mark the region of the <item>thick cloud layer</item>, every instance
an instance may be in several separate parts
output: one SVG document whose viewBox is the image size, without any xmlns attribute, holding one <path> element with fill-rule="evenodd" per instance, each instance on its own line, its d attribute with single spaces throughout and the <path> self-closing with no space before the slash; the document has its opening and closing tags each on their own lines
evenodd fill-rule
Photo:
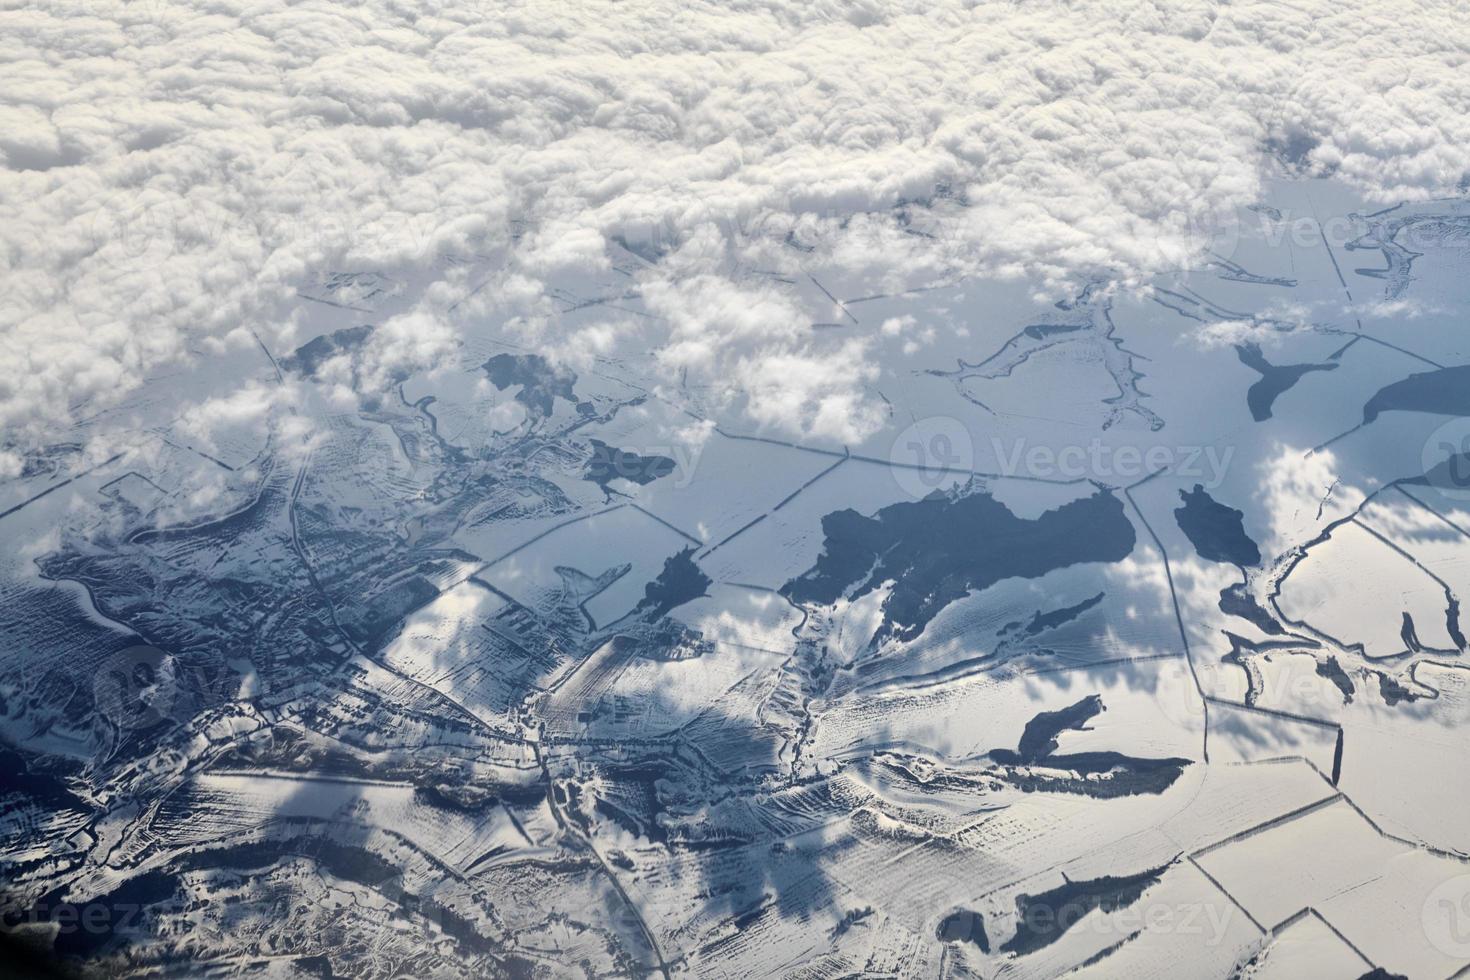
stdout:
<svg viewBox="0 0 1470 980">
<path fill-rule="evenodd" d="M 1131 280 L 1188 260 L 1204 224 L 1255 198 L 1264 150 L 1274 148 L 1385 199 L 1449 193 L 1470 169 L 1470 24 L 1459 2 L 1348 0 L 1294 2 L 920 2 L 375 0 L 360 4 L 267 0 L 8 0 L 0 17 L 0 257 L 6 272 L 0 311 L 0 427 L 20 447 L 54 438 L 84 404 L 95 411 L 165 365 L 215 344 L 300 343 L 296 290 L 335 269 L 367 269 L 423 283 L 418 308 L 396 324 L 381 376 L 443 354 L 465 316 L 515 318 L 531 339 L 567 354 L 635 329 L 670 367 L 761 388 L 755 421 L 791 431 L 846 439 L 874 424 L 860 389 L 867 372 L 861 340 L 819 358 L 800 312 L 731 275 L 733 258 L 755 258 L 794 230 L 817 247 L 811 261 L 880 278 L 986 270 L 1054 283 L 1097 273 Z M 544 298 L 545 284 L 600 262 L 613 235 L 677 247 L 642 286 L 659 320 L 561 330 Z M 889 211 L 901 200 L 932 202 L 932 239 L 897 234 Z M 480 271 L 440 259 L 475 255 Z"/>
</svg>

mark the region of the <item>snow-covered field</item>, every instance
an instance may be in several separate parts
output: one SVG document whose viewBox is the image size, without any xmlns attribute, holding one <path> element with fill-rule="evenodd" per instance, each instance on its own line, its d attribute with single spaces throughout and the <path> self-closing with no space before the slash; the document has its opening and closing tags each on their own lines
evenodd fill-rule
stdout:
<svg viewBox="0 0 1470 980">
<path fill-rule="evenodd" d="M 584 11 L 512 2 L 478 10 L 301 8 L 288 48 L 327 46 L 332 82 L 209 48 L 216 21 L 275 33 L 289 13 L 214 4 L 176 72 L 145 66 L 152 88 L 121 104 L 102 90 L 132 74 L 55 84 L 56 62 L 17 56 L 0 115 L 0 164 L 45 209 L 77 210 L 69 175 L 114 144 L 162 158 L 185 129 L 314 147 L 312 167 L 273 174 L 256 218 L 331 228 L 327 196 L 373 228 L 417 215 L 430 226 L 410 242 L 289 241 L 244 278 L 252 235 L 218 249 L 202 196 L 163 253 L 6 231 L 6 285 L 0 349 L 0 955 L 86 977 L 1250 977 L 1461 977 L 1470 964 L 1470 331 L 1470 200 L 1454 163 L 1465 150 L 1465 46 L 1404 43 L 1399 7 L 1346 29 L 1337 18 L 1211 3 L 1121 4 L 1151 46 L 1076 47 L 1059 25 L 1124 16 L 1094 4 L 836 5 Z M 173 6 L 98 3 L 87 3 L 79 62 L 150 44 Z M 148 122 L 139 102 L 219 75 L 274 106 L 259 119 L 233 96 Z M 145 210 L 214 165 L 206 153 L 166 179 L 119 163 L 87 180 L 136 183 Z M 349 180 L 359 152 L 401 163 L 468 153 L 433 181 Z M 1208 46 L 1252 110 L 1210 96 L 1181 52 Z M 907 73 L 848 63 L 864 30 L 917 55 Z M 1330 105 L 1345 78 L 1377 80 L 1426 114 L 1348 93 L 1379 116 Z M 1315 136 L 1281 120 L 1300 95 L 1352 137 Z M 841 116 L 799 113 L 765 133 L 789 89 Z M 1035 56 L 1018 81 L 984 68 L 1030 45 Z M 1209 206 L 1166 221 L 1148 191 Z M 572 40 L 637 67 L 613 81 Z M 0 43 L 14 54 L 54 33 L 38 23 Z M 261 191 L 231 163 L 230 208 Z M 602 20 L 616 14 L 650 19 L 630 41 Z M 1067 180 L 1085 158 L 1127 178 Z M 815 59 L 746 64 L 726 47 Z M 334 33 L 365 17 L 367 35 L 336 53 Z M 1362 38 L 1420 54 L 1378 63 Z M 610 148 L 593 131 L 644 134 Z"/>
</svg>

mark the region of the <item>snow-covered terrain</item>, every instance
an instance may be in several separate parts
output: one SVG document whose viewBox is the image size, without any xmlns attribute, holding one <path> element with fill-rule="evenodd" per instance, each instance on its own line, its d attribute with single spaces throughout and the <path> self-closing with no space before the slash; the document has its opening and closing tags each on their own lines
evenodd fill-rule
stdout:
<svg viewBox="0 0 1470 980">
<path fill-rule="evenodd" d="M 1470 209 L 1447 200 L 1404 212 L 1443 231 L 1440 250 L 1409 256 L 1386 287 L 1372 256 L 1396 257 L 1384 218 L 1344 211 L 1357 237 L 1282 248 L 1240 245 L 1253 267 L 1226 260 L 1130 289 L 1095 283 L 1060 303 L 1029 299 L 1004 282 L 927 280 L 852 309 L 818 341 L 838 346 L 901 315 L 933 334 L 920 354 L 890 359 L 867 385 L 889 410 L 881 430 L 859 442 L 784 439 L 616 345 L 578 370 L 515 347 L 488 322 L 442 364 L 394 380 L 389 396 L 344 410 L 324 378 L 346 378 L 374 331 L 371 316 L 334 314 L 298 349 L 206 356 L 105 417 L 134 434 L 110 459 L 90 459 L 76 440 L 33 453 L 5 487 L 3 726 L 9 768 L 3 835 L 7 931 L 86 974 L 178 973 L 195 959 L 268 971 L 362 976 L 523 974 L 838 975 L 1315 975 L 1309 963 L 1439 978 L 1470 962 L 1459 921 L 1467 888 L 1463 595 L 1470 589 L 1470 504 L 1463 446 L 1441 431 L 1470 405 L 1455 369 L 1468 356 L 1451 312 L 1374 319 L 1353 300 L 1387 290 L 1439 311 L 1463 310 L 1463 278 L 1444 273 Z M 169 400 L 222 380 L 285 391 L 258 426 L 213 427 L 207 445 L 167 417 Z M 1311 181 L 1283 177 L 1241 224 L 1266 237 Z M 806 253 L 796 248 L 766 287 L 821 306 L 800 284 Z M 1253 387 L 1298 363 L 1319 366 L 1274 383 L 1267 413 Z M 607 286 L 590 277 L 565 309 L 605 302 Z M 639 309 L 636 269 L 617 302 Z"/>
<path fill-rule="evenodd" d="M 1370 10 L 1361 42 L 1343 19 L 1219 4 L 1059 5 L 1054 25 L 1024 4 L 847 5 L 828 18 L 776 4 L 652 11 L 635 31 L 597 3 L 582 18 L 511 2 L 476 29 L 460 9 L 301 10 L 376 54 L 349 65 L 272 5 L 200 15 L 286 44 L 268 71 L 233 27 L 215 49 L 170 12 L 99 1 L 33 22 L 12 9 L 20 58 L 0 118 L 11 222 L 0 255 L 16 284 L 0 301 L 0 541 L 0 958 L 21 976 L 234 977 L 1460 977 L 1470 964 L 1470 216 L 1466 164 L 1463 9 L 1437 34 Z M 243 178 L 178 222 L 182 135 L 235 128 L 237 139 L 301 140 L 312 166 Z M 368 225 L 429 221 L 418 244 L 292 238 L 253 266 L 254 237 L 195 228 L 221 207 L 300 228 L 350 210 Z M 126 187 L 128 159 L 168 158 L 134 190 L 151 223 L 135 249 L 78 244 L 71 225 L 108 211 L 67 181 Z M 148 121 L 196 84 L 260 97 Z M 81 65 L 53 59 L 52 20 L 78 30 Z M 1186 198 L 1205 210 L 1171 238 L 1162 211 Z M 772 101 L 799 84 L 814 114 L 783 119 Z M 1091 18 L 1139 50 L 1093 49 Z M 157 40 L 204 45 L 170 70 Z M 968 18 L 993 6 L 994 42 Z"/>
</svg>

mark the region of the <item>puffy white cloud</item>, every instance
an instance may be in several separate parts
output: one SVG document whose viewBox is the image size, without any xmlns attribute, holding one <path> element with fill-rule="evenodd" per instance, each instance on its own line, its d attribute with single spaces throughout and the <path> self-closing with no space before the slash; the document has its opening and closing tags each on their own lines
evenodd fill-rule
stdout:
<svg viewBox="0 0 1470 980">
<path fill-rule="evenodd" d="M 1338 460 L 1331 450 L 1312 451 L 1289 445 L 1278 445 L 1274 454 L 1258 463 L 1261 479 L 1256 495 L 1258 502 L 1264 509 L 1270 534 L 1262 549 L 1269 554 L 1282 554 L 1296 542 L 1309 540 L 1329 524 L 1348 516 L 1361 506 L 1367 495 L 1361 488 L 1340 482 Z"/>
<path fill-rule="evenodd" d="M 210 337 L 249 327 L 270 342 L 297 343 L 296 290 L 334 269 L 371 269 L 418 283 L 424 308 L 375 340 L 384 370 L 438 356 L 456 322 L 446 311 L 512 317 L 549 349 L 570 343 L 544 293 L 554 278 L 604 265 L 610 237 L 656 234 L 677 250 L 637 282 L 658 316 L 640 328 L 664 365 L 744 385 L 753 419 L 788 431 L 848 438 L 875 424 L 863 344 L 823 351 L 791 304 L 749 285 L 736 270 L 791 235 L 815 249 L 803 262 L 876 281 L 957 271 L 1025 275 L 1053 284 L 1095 273 L 1133 281 L 1190 259 L 1203 227 L 1256 196 L 1264 146 L 1275 146 L 1382 199 L 1449 192 L 1470 170 L 1470 22 L 1456 4 L 1419 0 L 1309 0 L 1303 3 L 1121 0 L 798 2 L 794 0 L 433 0 L 429 3 L 253 0 L 46 0 L 0 8 L 0 261 L 7 283 L 0 307 L 0 425 L 15 443 L 42 442 L 73 416 L 73 406 L 115 399 Z M 904 235 L 887 212 L 901 201 L 928 201 L 927 238 Z M 442 258 L 476 256 L 479 276 Z"/>
<path fill-rule="evenodd" d="M 438 363 L 455 348 L 455 335 L 449 324 L 442 319 L 424 311 L 415 311 L 389 318 L 371 334 L 358 360 L 359 387 L 373 393 L 381 392 L 392 384 L 393 380 L 433 366 Z"/>
<path fill-rule="evenodd" d="M 876 377 L 877 367 L 868 359 L 868 343 L 849 339 L 834 350 L 818 352 L 760 350 L 736 363 L 735 381 L 746 397 L 746 412 L 759 423 L 776 427 L 792 427 L 795 421 L 802 433 L 843 442 L 856 441 L 881 426 L 886 411 L 867 397 L 860 386 Z"/>
</svg>

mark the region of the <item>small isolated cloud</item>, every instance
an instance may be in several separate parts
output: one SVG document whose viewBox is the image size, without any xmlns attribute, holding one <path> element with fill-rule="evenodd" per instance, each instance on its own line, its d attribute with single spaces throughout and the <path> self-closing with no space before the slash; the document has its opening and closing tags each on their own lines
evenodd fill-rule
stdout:
<svg viewBox="0 0 1470 980">
<path fill-rule="evenodd" d="M 1362 317 L 1376 319 L 1416 319 L 1423 316 L 1440 314 L 1444 312 L 1441 308 L 1418 299 L 1405 297 L 1394 299 L 1381 299 L 1349 306 L 1348 312 Z"/>
</svg>

